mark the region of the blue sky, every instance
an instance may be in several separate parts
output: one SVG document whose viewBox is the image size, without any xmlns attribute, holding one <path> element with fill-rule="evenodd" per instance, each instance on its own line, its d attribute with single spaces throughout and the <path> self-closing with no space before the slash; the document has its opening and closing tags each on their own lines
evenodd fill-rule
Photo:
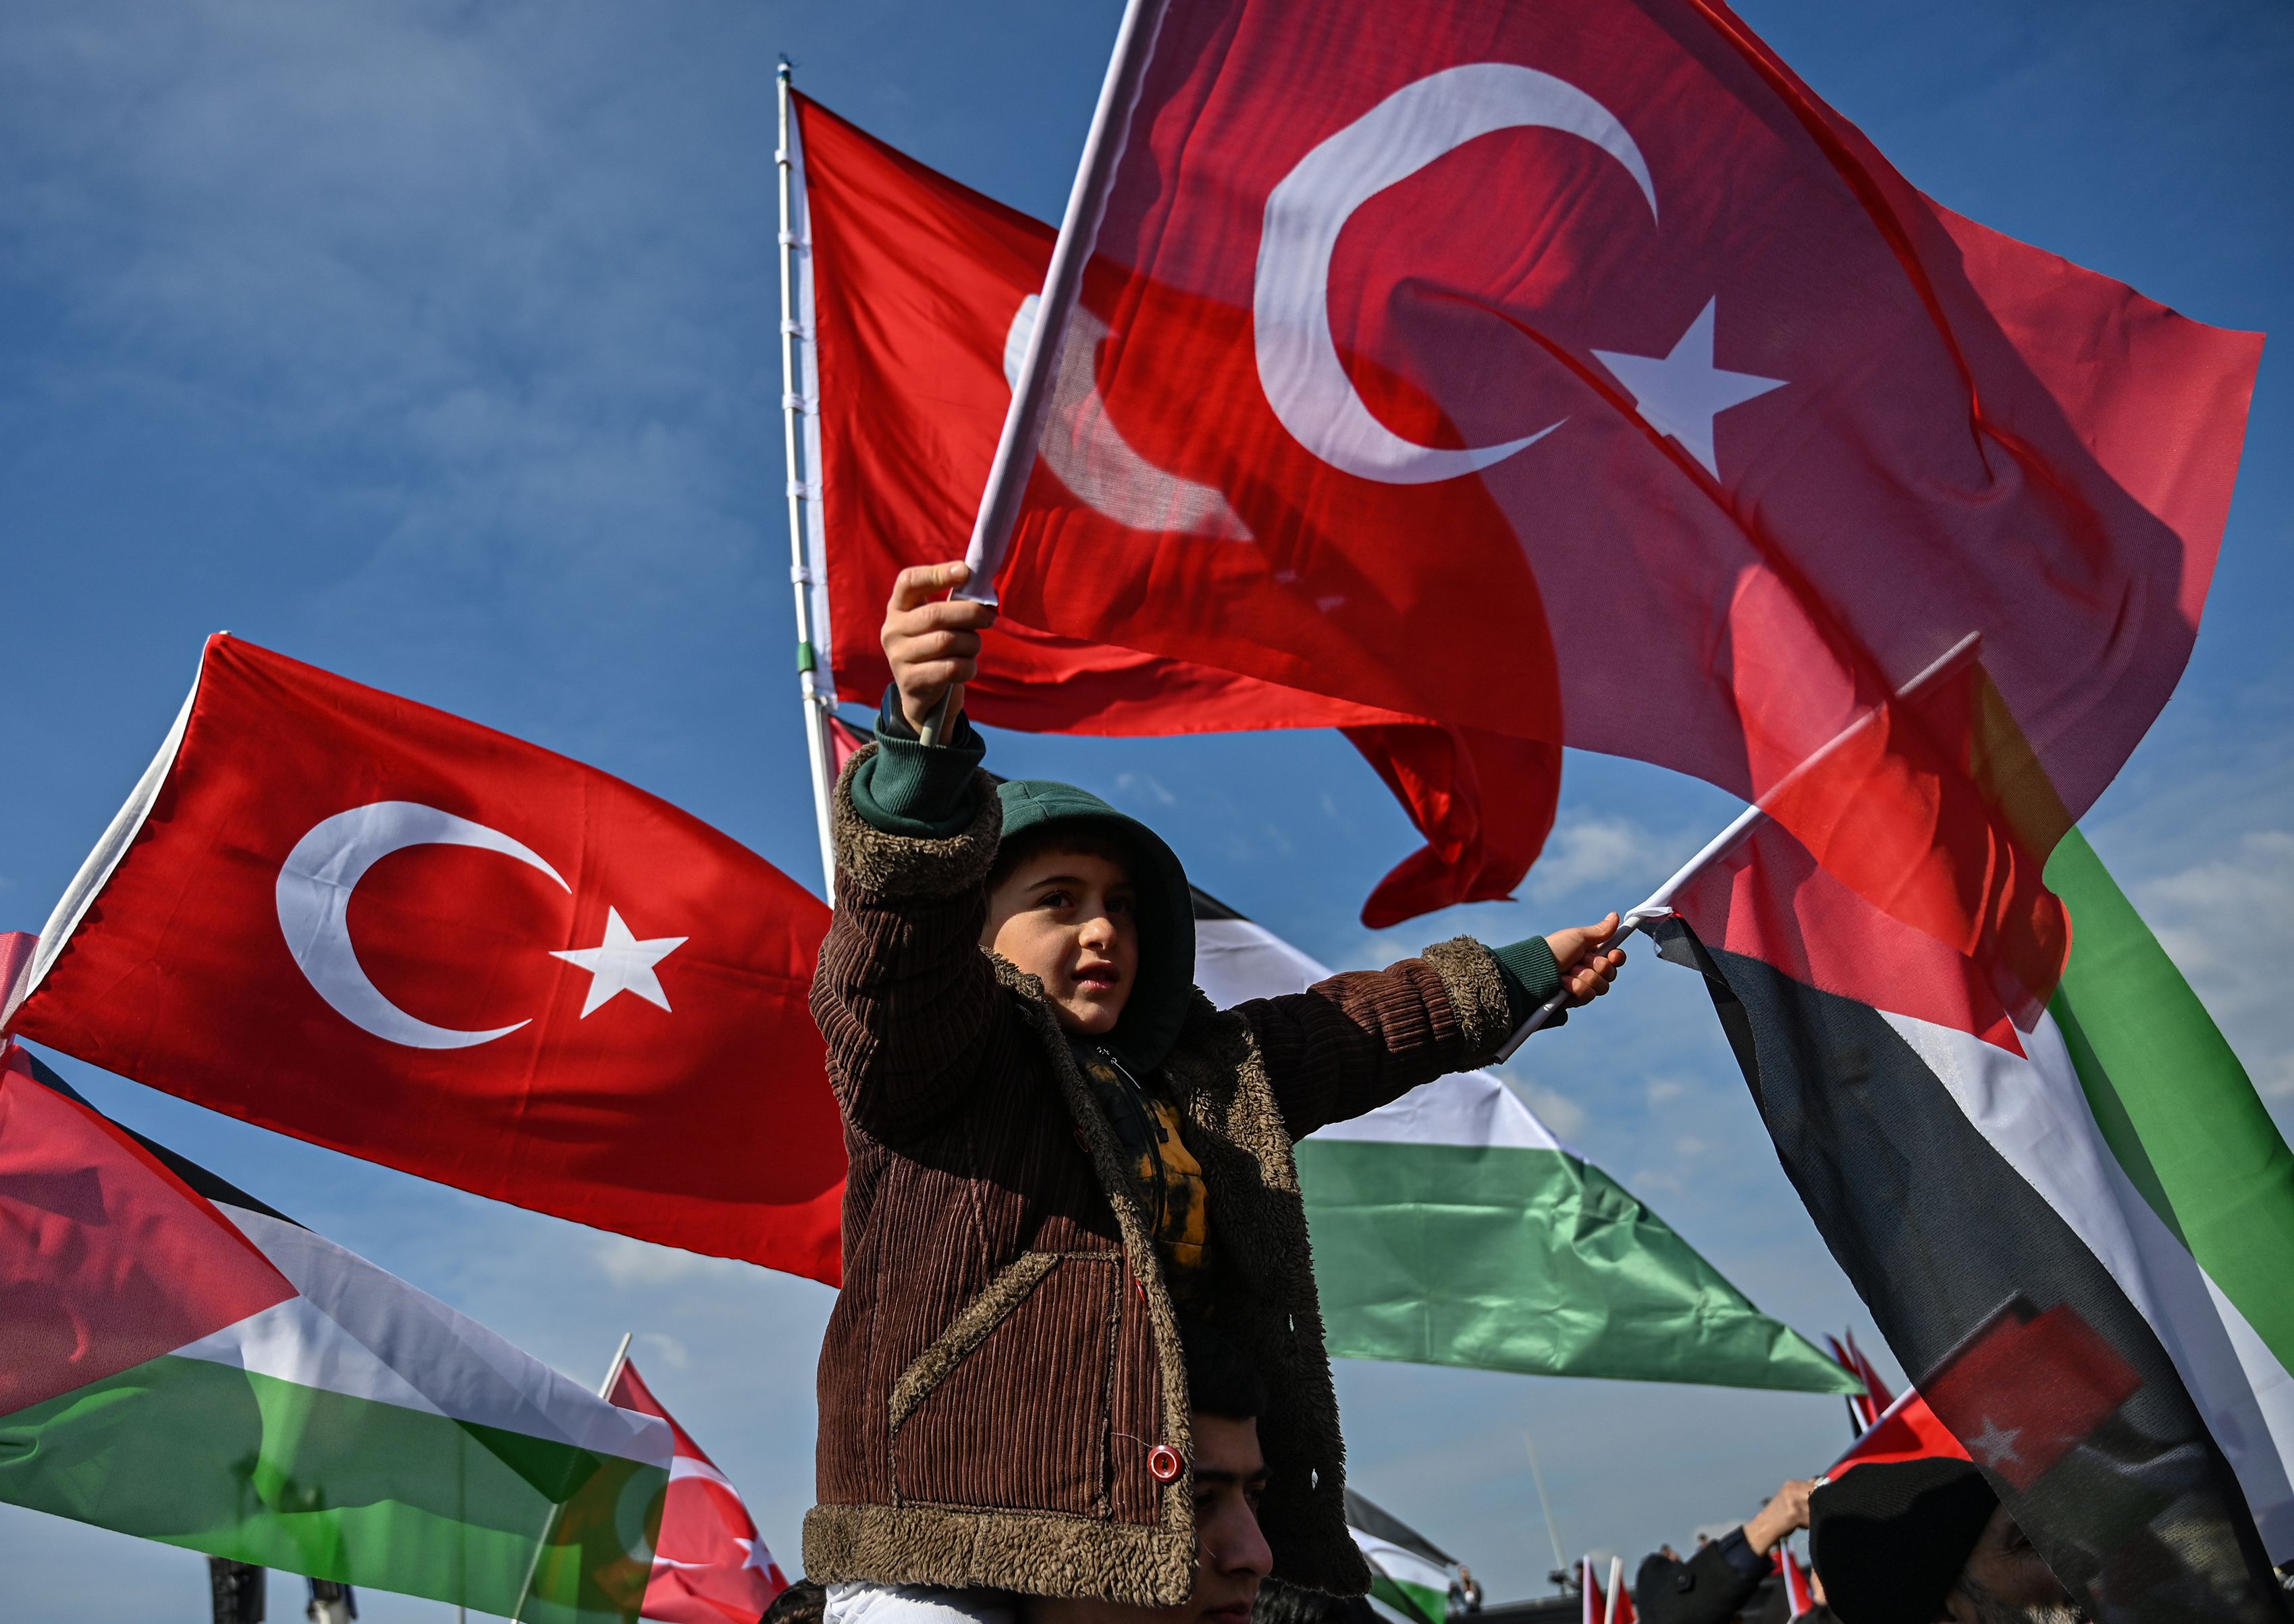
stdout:
<svg viewBox="0 0 2294 1624">
<path fill-rule="evenodd" d="M 813 94 L 930 162 L 1038 216 L 1059 212 L 1114 28 L 1115 0 L 917 4 L 296 4 L 274 0 L 18 0 L 0 37 L 0 602 L 8 611 L 0 739 L 10 774 L 0 831 L 0 928 L 35 929 L 165 731 L 207 633 L 219 628 L 588 759 L 692 809 L 810 884 L 818 873 L 793 685 L 780 465 L 770 72 L 785 51 Z M 1747 20 L 1931 194 L 1975 218 L 2122 279 L 2201 321 L 2294 334 L 2294 15 L 2283 5 L 1753 0 Z M 791 1566 L 810 1481 L 812 1368 L 825 1288 L 597 1234 L 331 1156 L 64 1062 L 102 1106 L 589 1380 L 626 1328 L 655 1388 L 747 1492 L 769 1542 Z M 2204 635 L 2178 695 L 2087 826 L 2229 1032 L 2283 1124 L 2294 1118 L 2294 662 L 2282 631 L 2294 595 L 2294 405 L 2282 341 L 2265 358 L 2241 483 Z M 1361 897 L 1413 840 L 1380 786 L 1332 735 L 1135 743 L 996 737 L 996 766 L 1085 783 L 1164 829 L 1204 884 L 1329 962 L 1363 964 L 1467 929 L 1502 940 L 1635 900 L 1733 810 L 1715 791 L 1634 764 L 1574 755 L 1557 838 L 1517 904 L 1454 911 L 1374 940 L 1354 921 Z M 1817 1398 L 1342 1364 L 1338 1379 L 1357 1483 L 1476 1566 L 1496 1596 L 1538 1591 L 1550 1560 L 1518 1434 L 1534 1433 L 1568 1544 L 1639 1552 L 1748 1510 L 1785 1475 L 1819 1468 L 1845 1435 L 1840 1405 Z M 1510 1077 L 1550 1123 L 1657 1208 L 1767 1309 L 1810 1331 L 1870 1325 L 1785 1183 L 1696 986 L 1645 960 L 1599 1015 L 1533 1043 Z M 12 1620 L 204 1618 L 203 1573 L 191 1555 L 0 1506 L 0 1587 Z M 436 1604 L 373 1596 L 370 1620 L 439 1619 Z"/>
</svg>

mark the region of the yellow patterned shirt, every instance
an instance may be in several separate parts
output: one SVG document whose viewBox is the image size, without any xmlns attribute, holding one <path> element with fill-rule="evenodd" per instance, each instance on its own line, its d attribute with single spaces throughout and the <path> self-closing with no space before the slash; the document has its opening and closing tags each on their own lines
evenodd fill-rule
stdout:
<svg viewBox="0 0 2294 1624">
<path fill-rule="evenodd" d="M 1136 1195 L 1162 1260 L 1175 1303 L 1199 1316 L 1208 1311 L 1211 1248 L 1208 1218 L 1208 1191 L 1200 1164 L 1183 1141 L 1177 1107 L 1159 1093 L 1148 1091 L 1105 1048 L 1078 1043 L 1071 1045 L 1084 1075 L 1107 1110 L 1130 1167 Z"/>
</svg>

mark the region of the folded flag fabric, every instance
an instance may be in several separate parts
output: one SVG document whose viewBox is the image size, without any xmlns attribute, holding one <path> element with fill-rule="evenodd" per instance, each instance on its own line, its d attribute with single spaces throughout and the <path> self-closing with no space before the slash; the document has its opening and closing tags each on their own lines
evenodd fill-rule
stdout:
<svg viewBox="0 0 2294 1624">
<path fill-rule="evenodd" d="M 1298 1143 L 1295 1152 L 1313 1239 L 1329 1351 L 1338 1356 L 1561 1375 L 1695 1383 L 1835 1393 L 1861 1390 L 1861 1384 L 1791 1328 L 1764 1315 L 1645 1205 L 1558 1141 L 1498 1077 L 1485 1070 L 1441 1078 L 1367 1116 L 1325 1128 Z M 1331 972 L 1240 913 L 1197 890 L 1197 981 L 1218 1005 L 1299 991 Z"/>
<path fill-rule="evenodd" d="M 1785 1616 L 1787 1620 L 1797 1619 L 1816 1606 L 1808 1571 L 1799 1563 L 1788 1539 L 1777 1547 L 1777 1561 L 1785 1603 Z"/>
<path fill-rule="evenodd" d="M 1455 1560 L 1421 1535 L 1349 1487 L 1345 1492 L 1348 1531 L 1373 1571 L 1371 1596 L 1418 1624 L 1444 1624 Z"/>
<path fill-rule="evenodd" d="M 614 1405 L 665 1421 L 674 1440 L 674 1455 L 640 1617 L 667 1624 L 754 1624 L 788 1582 L 766 1547 L 738 1491 L 654 1395 L 632 1361 L 622 1362 L 606 1394 Z"/>
<path fill-rule="evenodd" d="M 248 1121 L 476 1193 L 661 1243 L 835 1281 L 838 1273 L 844 1141 L 807 999 L 829 911 L 818 898 L 721 832 L 604 772 L 221 634 L 207 643 L 194 689 L 160 751 L 57 907 L 13 995 L 12 1030 L 107 1069 Z"/>
<path fill-rule="evenodd" d="M 881 609 L 899 569 L 950 556 L 972 524 L 1032 323 L 1054 236 L 1052 227 L 998 204 L 873 138 L 809 98 L 793 95 L 791 138 L 799 321 L 807 410 L 800 417 L 806 465 L 819 474 L 804 503 L 820 681 L 829 692 L 873 706 L 890 677 L 878 637 Z M 1538 854 L 1553 819 L 1561 764 L 1558 744 L 1438 725 L 1323 693 L 1101 641 L 1053 636 L 1009 614 L 987 636 L 979 679 L 965 693 L 974 719 L 1024 731 L 1132 735 L 1309 727 L 1341 728 L 1403 803 L 1428 843 L 1382 881 L 1363 909 L 1373 930 L 1442 905 L 1507 897 Z M 1118 522 L 1175 523 L 1248 545 L 1248 533 L 1216 491 L 1173 476 L 1124 438 L 1098 404 L 1088 352 L 1079 352 L 1062 386 L 1059 435 L 1045 449 L 1051 476 Z"/>
<path fill-rule="evenodd" d="M 431 1297 L 97 1113 L 15 1043 L 0 1052 L 0 1500 L 230 1560 L 468 1606 L 545 1624 L 594 1624 L 637 1617 L 670 1472 L 672 1434 L 663 1421 L 616 1408 Z"/>
<path fill-rule="evenodd" d="M 2062 826 L 2093 803 L 2160 711 L 2189 656 L 2227 513 L 2262 340 L 2194 322 L 2108 279 L 1985 229 L 1924 196 L 1720 0 L 1576 0 L 1497 7 L 1468 0 L 1356 0 L 1344 6 L 1160 0 L 1129 30 L 1065 254 L 1079 269 L 1041 318 L 1055 378 L 1087 373 L 1103 416 L 1146 458 L 1224 504 L 1251 540 L 1103 511 L 1054 475 L 1062 419 L 1047 411 L 997 589 L 1009 614 L 1053 633 L 1125 646 L 1461 727 L 1615 753 L 1688 772 L 1766 805 L 1866 900 L 2044 997 L 2062 963 L 2061 918 L 2037 872 Z M 1987 675 L 1940 715 L 1890 697 L 1972 636 Z"/>
<path fill-rule="evenodd" d="M 2282 1618 L 2272 1561 L 2294 1555 L 2294 1158 L 2198 1001 L 2076 831 L 2054 853 L 2046 878 L 2070 911 L 2074 946 L 2061 987 L 2030 1030 L 2019 1031 L 1975 965 L 1875 909 L 1829 876 L 1779 827 L 1765 824 L 1673 899 L 1680 915 L 1658 930 L 1664 954 L 1700 970 L 1788 1175 L 1926 1405 L 1985 1471 L 2054 1568 L 2101 1618 Z"/>
<path fill-rule="evenodd" d="M 1932 1458 L 1973 1459 L 1967 1449 L 1935 1415 L 1916 1388 L 1908 1388 L 1866 1429 L 1846 1452 L 1826 1469 L 1825 1475 L 1832 1478 L 1858 1465 Z"/>
</svg>

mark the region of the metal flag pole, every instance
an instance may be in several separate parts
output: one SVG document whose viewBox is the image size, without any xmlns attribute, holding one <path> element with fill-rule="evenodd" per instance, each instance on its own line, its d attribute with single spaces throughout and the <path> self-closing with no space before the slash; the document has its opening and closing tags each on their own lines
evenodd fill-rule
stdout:
<svg viewBox="0 0 2294 1624">
<path fill-rule="evenodd" d="M 1113 177 L 1127 140 L 1130 120 L 1165 9 L 1166 0 L 1127 0 L 1042 290 L 1035 322 L 1016 378 L 966 552 L 971 578 L 952 595 L 969 601 L 996 603 L 995 578 L 1004 560 L 1031 469 L 1069 320 L 1097 232 Z M 953 686 L 918 735 L 925 745 L 936 744 L 952 720 Z"/>
<path fill-rule="evenodd" d="M 802 206 L 800 139 L 792 107 L 793 65 L 784 58 L 777 70 L 777 128 L 778 251 L 785 455 L 799 681 L 823 871 L 824 894 L 834 902 L 834 866 L 830 819 L 832 778 L 826 718 L 834 695 L 819 680 L 820 648 L 813 620 L 815 564 L 809 543 L 809 521 L 818 523 L 821 491 L 817 456 L 809 455 L 805 418 L 818 422 L 819 399 L 805 391 L 806 361 L 818 387 L 816 331 L 809 288 L 800 296 L 797 256 L 803 255 L 808 275 L 811 251 L 809 209 Z"/>
<path fill-rule="evenodd" d="M 1620 1596 L 1623 1576 L 1623 1560 L 1620 1555 L 1613 1555 L 1610 1566 L 1608 1589 L 1605 1598 L 1604 1624 L 1615 1624 L 1620 1607 Z"/>
<path fill-rule="evenodd" d="M 1560 1575 L 1566 1573 L 1569 1565 L 1566 1557 L 1546 1488 L 1543 1482 L 1539 1460 L 1528 1429 L 1525 1425 L 1522 1433 L 1542 1510 L 1555 1557 L 1557 1583 Z"/>
<path fill-rule="evenodd" d="M 1647 899 L 1623 915 L 1619 928 L 1597 950 L 1604 953 L 1620 946 L 1639 930 L 1674 913 L 1671 899 L 1686 885 L 1745 840 L 1769 816 L 1761 801 L 1748 806 Z M 1883 707 L 1875 706 L 1859 716 L 1832 739 L 1803 759 L 1767 792 L 1762 800 L 1772 802 L 1874 724 Z M 1972 631 L 1895 691 L 1893 701 L 1906 701 L 1971 658 L 1980 646 L 1981 634 Z M 1564 1008 L 1567 996 L 1566 986 L 1539 1007 L 1496 1054 L 1496 1063 L 1510 1059 L 1530 1035 L 1541 1028 Z"/>
<path fill-rule="evenodd" d="M 521 1619 L 541 1563 L 563 1511 L 562 1506 L 553 1506 L 519 1591 L 517 1604 L 509 1616 L 514 1622 Z M 598 1391 L 601 1399 L 607 1399 L 625 1364 L 634 1331 L 624 1333 Z"/>
</svg>

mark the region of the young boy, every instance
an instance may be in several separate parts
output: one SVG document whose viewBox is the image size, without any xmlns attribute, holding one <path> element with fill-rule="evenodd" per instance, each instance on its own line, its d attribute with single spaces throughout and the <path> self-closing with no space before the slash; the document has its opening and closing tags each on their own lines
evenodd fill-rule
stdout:
<svg viewBox="0 0 2294 1624">
<path fill-rule="evenodd" d="M 804 1565 L 830 1587 L 829 1619 L 891 1612 L 883 1587 L 935 1587 L 1164 1608 L 1186 1604 L 1196 1579 L 1195 1461 L 1184 1323 L 1240 1351 L 1267 1393 L 1256 1429 L 1267 1474 L 1257 1512 L 1277 1578 L 1338 1595 L 1365 1592 L 1370 1576 L 1344 1522 L 1343 1449 L 1290 1144 L 1321 1125 L 1367 1112 L 1439 1076 L 1485 1063 L 1525 1015 L 1565 985 L 1574 1005 L 1607 991 L 1625 955 L 1595 951 L 1616 920 L 1492 950 L 1462 937 L 1380 972 L 1338 975 L 1304 993 L 1216 1011 L 1192 985 L 1193 917 L 1184 869 L 1155 833 L 1077 788 L 1034 781 L 995 785 L 978 767 L 985 748 L 959 710 L 992 608 L 937 598 L 966 576 L 960 563 L 903 572 L 883 633 L 893 675 L 874 743 L 853 759 L 834 792 L 838 903 L 812 995 L 849 1139 L 842 1284 L 820 1355 L 817 1505 L 805 1520 Z M 953 686 L 955 723 L 939 746 L 915 738 Z M 992 1597 L 934 1596 L 930 1609 L 984 1613 Z"/>
</svg>

